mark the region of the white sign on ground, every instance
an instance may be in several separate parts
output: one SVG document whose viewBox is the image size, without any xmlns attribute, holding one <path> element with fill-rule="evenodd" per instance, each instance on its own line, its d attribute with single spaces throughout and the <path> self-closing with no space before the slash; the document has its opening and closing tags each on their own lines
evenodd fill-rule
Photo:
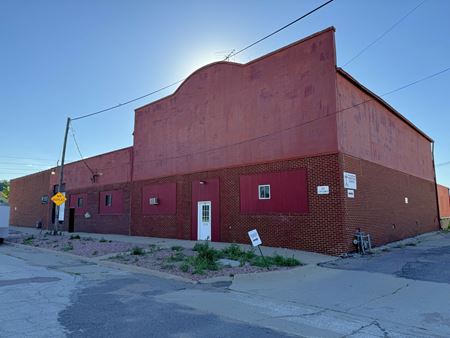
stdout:
<svg viewBox="0 0 450 338">
<path fill-rule="evenodd" d="M 329 193 L 329 186 L 317 186 L 317 194 L 321 195 L 324 194 L 328 195 Z"/>
<path fill-rule="evenodd" d="M 356 190 L 357 188 L 357 181 L 356 174 L 345 172 L 344 173 L 344 188 L 349 189 Z"/>
<path fill-rule="evenodd" d="M 248 234 L 250 238 L 253 247 L 258 246 L 262 244 L 262 242 L 256 229 L 249 231 Z"/>
</svg>

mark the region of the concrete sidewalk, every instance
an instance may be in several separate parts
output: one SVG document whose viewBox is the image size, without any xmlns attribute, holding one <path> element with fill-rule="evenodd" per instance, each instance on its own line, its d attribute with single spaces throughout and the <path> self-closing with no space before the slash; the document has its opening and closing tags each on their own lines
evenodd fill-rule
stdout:
<svg viewBox="0 0 450 338">
<path fill-rule="evenodd" d="M 181 246 L 185 248 L 193 248 L 197 241 L 173 239 L 166 238 L 148 237 L 122 235 L 76 232 L 72 233 L 62 232 L 66 235 L 78 235 L 82 237 L 89 237 L 97 239 L 103 238 L 107 240 L 117 241 L 145 245 L 157 245 L 163 248 L 169 248 L 173 246 Z M 279 254 L 288 257 L 294 257 L 304 264 L 316 264 L 330 261 L 338 258 L 335 257 L 311 252 L 281 248 L 277 248 L 262 246 L 261 248 L 264 255 L 270 256 L 275 254 Z M 35 235 L 39 234 L 41 231 L 40 229 L 25 227 L 10 226 L 11 231 L 17 231 Z M 233 243 L 217 242 L 210 242 L 211 246 L 217 249 L 222 249 L 232 244 Z M 241 244 L 237 244 L 243 249 L 250 250 L 252 245 Z"/>
</svg>

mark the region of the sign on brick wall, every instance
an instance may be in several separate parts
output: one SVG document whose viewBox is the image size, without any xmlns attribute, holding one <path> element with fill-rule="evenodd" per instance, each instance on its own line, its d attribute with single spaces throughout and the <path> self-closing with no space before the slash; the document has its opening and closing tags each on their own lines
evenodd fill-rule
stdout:
<svg viewBox="0 0 450 338">
<path fill-rule="evenodd" d="M 357 180 L 356 175 L 352 173 L 344 172 L 344 188 L 349 189 L 356 190 L 357 188 Z"/>
</svg>

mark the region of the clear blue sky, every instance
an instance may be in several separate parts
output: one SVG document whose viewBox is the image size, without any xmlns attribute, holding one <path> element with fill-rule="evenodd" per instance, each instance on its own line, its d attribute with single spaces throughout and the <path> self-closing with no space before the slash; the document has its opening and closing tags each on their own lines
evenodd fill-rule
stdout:
<svg viewBox="0 0 450 338">
<path fill-rule="evenodd" d="M 86 114 L 139 96 L 185 77 L 200 66 L 223 58 L 227 51 L 241 48 L 280 27 L 318 5 L 325 0 L 180 1 L 56 0 L 50 1 L 0 0 L 0 118 L 2 137 L 0 145 L 0 179 L 8 179 L 36 171 L 46 165 L 55 165 L 60 155 L 66 117 Z M 350 73 L 370 89 L 380 94 L 450 66 L 450 0 L 428 0 L 390 33 L 345 68 Z M 336 26 L 338 65 L 342 65 L 423 0 L 336 0 L 318 12 L 236 57 L 233 61 L 245 62 L 330 26 Z M 436 141 L 436 163 L 450 162 L 450 71 L 440 76 L 384 98 Z M 84 157 L 132 145 L 134 108 L 173 92 L 173 88 L 154 96 L 99 116 L 74 122 L 74 128 Z M 438 167 L 438 181 L 450 187 L 450 165 Z M 79 160 L 73 141 L 69 137 L 68 160 Z"/>
</svg>

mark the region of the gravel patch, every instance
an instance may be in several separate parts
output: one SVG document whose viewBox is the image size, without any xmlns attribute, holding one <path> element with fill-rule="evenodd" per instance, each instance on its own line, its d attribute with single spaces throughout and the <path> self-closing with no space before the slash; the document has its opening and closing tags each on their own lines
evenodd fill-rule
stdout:
<svg viewBox="0 0 450 338">
<path fill-rule="evenodd" d="M 118 254 L 107 259 L 118 263 L 135 265 L 136 266 L 164 272 L 190 279 L 196 281 L 216 277 L 233 277 L 238 274 L 245 274 L 272 271 L 276 271 L 289 269 L 293 267 L 275 267 L 265 268 L 251 265 L 247 263 L 238 267 L 228 267 L 219 265 L 218 270 L 206 270 L 200 274 L 193 273 L 192 270 L 186 272 L 181 270 L 181 267 L 184 261 L 173 261 L 171 258 L 175 251 L 168 249 L 155 246 L 146 250 L 146 254 L 142 255 L 134 255 L 128 252 Z M 197 252 L 184 248 L 178 251 L 187 257 L 197 255 Z"/>
<path fill-rule="evenodd" d="M 115 241 L 110 241 L 102 239 L 99 240 L 88 237 L 83 237 L 64 235 L 52 235 L 44 233 L 39 235 L 31 235 L 17 232 L 10 235 L 8 239 L 9 242 L 23 244 L 31 246 L 49 249 L 57 251 L 67 252 L 73 254 L 86 257 L 96 257 L 115 253 L 128 251 L 135 247 L 144 247 L 141 245 L 137 245 L 130 243 Z"/>
</svg>

